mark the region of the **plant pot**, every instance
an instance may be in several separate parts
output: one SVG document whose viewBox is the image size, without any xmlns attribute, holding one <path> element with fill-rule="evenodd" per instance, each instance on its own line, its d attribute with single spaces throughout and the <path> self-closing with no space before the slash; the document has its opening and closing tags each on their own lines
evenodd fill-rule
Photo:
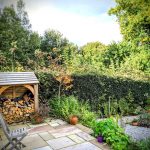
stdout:
<svg viewBox="0 0 150 150">
<path fill-rule="evenodd" d="M 103 136 L 99 136 L 98 135 L 97 140 L 99 143 L 103 143 Z"/>
<path fill-rule="evenodd" d="M 78 117 L 76 116 L 71 116 L 70 119 L 70 124 L 75 125 L 78 123 Z"/>
<path fill-rule="evenodd" d="M 38 124 L 43 123 L 43 117 L 41 116 L 37 116 L 39 115 L 30 117 L 32 124 Z"/>
<path fill-rule="evenodd" d="M 140 124 L 137 122 L 132 122 L 133 127 L 134 126 L 138 126 Z"/>
<path fill-rule="evenodd" d="M 42 123 L 43 122 L 43 118 L 41 117 L 37 117 L 36 119 L 36 123 Z"/>
</svg>

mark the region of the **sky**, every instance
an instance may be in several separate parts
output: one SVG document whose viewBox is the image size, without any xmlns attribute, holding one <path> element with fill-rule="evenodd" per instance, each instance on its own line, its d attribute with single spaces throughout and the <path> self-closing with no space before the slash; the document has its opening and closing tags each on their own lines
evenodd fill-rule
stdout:
<svg viewBox="0 0 150 150">
<path fill-rule="evenodd" d="M 117 20 L 115 16 L 109 16 L 107 13 L 110 8 L 115 6 L 115 2 L 112 0 L 24 0 L 25 4 L 25 10 L 27 11 L 30 21 L 32 25 L 32 30 L 37 32 L 41 35 L 43 35 L 45 31 L 49 29 L 53 29 L 58 31 L 62 33 L 64 37 L 66 37 L 69 41 L 81 46 L 89 42 L 99 41 L 105 44 L 108 44 L 115 40 L 116 42 L 121 41 L 122 37 L 120 33 L 120 30 L 119 25 L 116 20 Z M 0 7 L 2 8 L 11 4 L 15 5 L 16 1 L 17 0 L 0 0 Z"/>
</svg>

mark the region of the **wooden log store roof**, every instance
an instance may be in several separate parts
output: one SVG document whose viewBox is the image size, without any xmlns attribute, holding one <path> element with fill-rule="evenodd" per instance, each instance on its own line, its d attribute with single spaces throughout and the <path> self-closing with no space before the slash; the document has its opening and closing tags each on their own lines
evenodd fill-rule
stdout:
<svg viewBox="0 0 150 150">
<path fill-rule="evenodd" d="M 38 81 L 36 76 L 35 76 L 34 72 L 0 72 L 0 86 L 3 85 L 11 85 L 26 84 L 36 84 L 40 82 Z"/>
</svg>

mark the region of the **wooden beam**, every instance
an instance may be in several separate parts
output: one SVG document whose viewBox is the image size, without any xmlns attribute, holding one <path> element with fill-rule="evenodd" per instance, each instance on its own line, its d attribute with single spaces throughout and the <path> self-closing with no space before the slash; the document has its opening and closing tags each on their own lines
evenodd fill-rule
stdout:
<svg viewBox="0 0 150 150">
<path fill-rule="evenodd" d="M 0 95 L 8 88 L 11 86 L 4 86 L 0 88 Z"/>
<path fill-rule="evenodd" d="M 34 88 L 30 85 L 22 85 L 31 91 L 34 96 L 35 93 Z"/>
<path fill-rule="evenodd" d="M 38 84 L 35 84 L 34 87 L 34 97 L 35 111 L 38 112 L 39 112 L 39 105 L 38 92 Z"/>
</svg>

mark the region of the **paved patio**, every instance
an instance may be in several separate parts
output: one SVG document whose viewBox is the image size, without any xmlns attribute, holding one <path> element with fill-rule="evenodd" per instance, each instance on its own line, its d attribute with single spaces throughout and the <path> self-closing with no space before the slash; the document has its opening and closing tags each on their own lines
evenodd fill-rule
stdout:
<svg viewBox="0 0 150 150">
<path fill-rule="evenodd" d="M 102 144 L 98 143 L 96 139 L 90 135 L 92 133 L 91 129 L 88 128 L 80 124 L 74 125 L 76 126 L 71 125 L 64 121 L 59 119 L 53 119 L 47 118 L 44 123 L 36 125 L 33 125 L 29 123 L 25 124 L 19 124 L 11 125 L 10 127 L 11 129 L 15 129 L 21 127 L 25 127 L 29 129 L 29 134 L 21 141 L 27 146 L 22 150 L 107 150 L 111 149 L 106 144 Z M 0 134 L 2 137 L 2 141 L 0 138 L 0 149 L 4 146 L 7 141 L 7 140 L 3 133 L 1 127 L 0 130 Z"/>
</svg>

